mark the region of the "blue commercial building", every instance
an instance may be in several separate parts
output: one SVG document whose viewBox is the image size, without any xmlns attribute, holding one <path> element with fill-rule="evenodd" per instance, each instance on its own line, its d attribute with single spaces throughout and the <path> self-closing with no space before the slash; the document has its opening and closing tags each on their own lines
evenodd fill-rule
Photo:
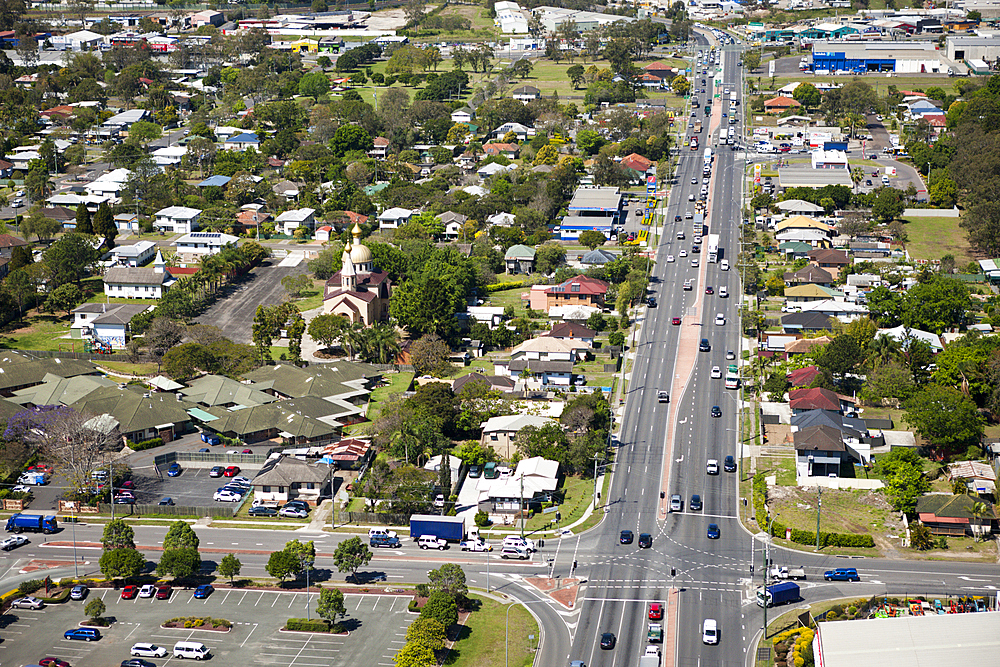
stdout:
<svg viewBox="0 0 1000 667">
<path fill-rule="evenodd" d="M 914 41 L 900 42 L 843 42 L 821 41 L 813 44 L 812 55 L 812 68 L 814 72 L 824 71 L 837 72 L 947 73 L 948 67 L 943 64 L 941 54 L 934 43 Z"/>
<path fill-rule="evenodd" d="M 559 237 L 563 240 L 577 240 L 583 231 L 593 230 L 601 232 L 609 238 L 622 217 L 623 198 L 618 188 L 608 187 L 581 186 L 575 193 L 568 207 L 568 215 L 562 219 Z"/>
</svg>

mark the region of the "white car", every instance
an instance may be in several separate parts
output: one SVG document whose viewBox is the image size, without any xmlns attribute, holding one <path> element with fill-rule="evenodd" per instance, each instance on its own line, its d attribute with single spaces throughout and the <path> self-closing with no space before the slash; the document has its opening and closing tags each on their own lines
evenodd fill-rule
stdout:
<svg viewBox="0 0 1000 667">
<path fill-rule="evenodd" d="M 703 642 L 706 644 L 713 645 L 718 644 L 719 640 L 718 629 L 717 623 L 715 619 L 705 619 L 703 625 Z"/>
<path fill-rule="evenodd" d="M 36 610 L 44 608 L 45 605 L 43 601 L 37 598 L 29 596 L 28 597 L 20 598 L 11 602 L 11 608 L 34 609 Z"/>
<path fill-rule="evenodd" d="M 718 296 L 721 298 L 727 298 L 729 294 L 726 286 L 721 286 L 719 287 Z"/>
<path fill-rule="evenodd" d="M 725 325 L 726 320 L 723 314 L 719 313 L 716 317 L 715 322 L 716 325 Z"/>
<path fill-rule="evenodd" d="M 252 486 L 252 480 L 244 476 L 237 476 L 239 477 L 234 477 L 230 480 L 230 484 L 237 484 L 241 485 Z"/>
<path fill-rule="evenodd" d="M 15 535 L 0 541 L 0 548 L 4 551 L 9 551 L 20 546 L 30 543 L 28 539 L 19 535 Z"/>
<path fill-rule="evenodd" d="M 667 255 L 666 261 L 669 263 L 673 263 L 675 260 L 674 256 L 672 255 Z"/>
<path fill-rule="evenodd" d="M 138 593 L 138 597 L 143 598 L 151 598 L 155 595 L 156 589 L 155 585 L 148 584 L 141 587 Z"/>
<path fill-rule="evenodd" d="M 135 643 L 130 650 L 130 655 L 137 657 L 146 657 L 159 658 L 166 657 L 168 653 L 167 649 L 155 645 L 150 643 Z"/>
<path fill-rule="evenodd" d="M 696 185 L 698 181 L 697 182 L 697 177 L 692 177 L 691 182 L 692 185 Z"/>
<path fill-rule="evenodd" d="M 512 546 L 530 551 L 535 551 L 536 549 L 534 541 L 528 538 L 522 538 L 518 536 L 508 536 L 504 538 L 503 546 Z"/>
<path fill-rule="evenodd" d="M 707 462 L 707 474 L 714 475 L 719 474 L 719 467 L 717 459 L 709 459 Z"/>
<path fill-rule="evenodd" d="M 491 552 L 493 546 L 481 539 L 477 540 L 469 540 L 461 542 L 460 545 L 462 551 L 483 552 Z"/>
<path fill-rule="evenodd" d="M 683 249 L 679 251 L 679 256 L 683 258 L 683 257 L 687 257 L 688 255 L 687 251 L 684 249 Z"/>
<path fill-rule="evenodd" d="M 721 370 L 719 366 L 713 366 L 711 370 L 711 379 L 720 379 L 722 376 Z"/>
<path fill-rule="evenodd" d="M 28 493 L 32 493 L 32 489 L 28 486 L 24 485 L 17 485 L 10 490 L 14 493 L 23 492 Z"/>
<path fill-rule="evenodd" d="M 691 266 L 697 268 L 699 265 L 699 260 L 696 258 L 692 258 L 691 261 Z"/>
<path fill-rule="evenodd" d="M 228 502 L 237 502 L 242 499 L 242 495 L 233 491 L 222 489 L 224 490 L 217 491 L 213 496 L 213 501 Z"/>
<path fill-rule="evenodd" d="M 296 518 L 304 518 L 308 516 L 308 513 L 304 510 L 300 508 L 296 507 L 283 507 L 279 512 L 279 516 L 283 517 Z"/>
</svg>

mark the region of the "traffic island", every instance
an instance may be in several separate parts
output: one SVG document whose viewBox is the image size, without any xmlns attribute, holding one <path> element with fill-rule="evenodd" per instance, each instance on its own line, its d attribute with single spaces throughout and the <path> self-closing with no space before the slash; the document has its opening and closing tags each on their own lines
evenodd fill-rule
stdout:
<svg viewBox="0 0 1000 667">
<path fill-rule="evenodd" d="M 581 579 L 575 578 L 530 577 L 524 580 L 567 609 L 573 609 L 578 595 Z"/>
<path fill-rule="evenodd" d="M 166 629 L 185 629 L 204 630 L 222 632 L 229 632 L 232 628 L 232 622 L 225 619 L 215 619 L 208 617 L 203 618 L 195 617 L 177 617 L 164 622 L 160 627 Z"/>
</svg>

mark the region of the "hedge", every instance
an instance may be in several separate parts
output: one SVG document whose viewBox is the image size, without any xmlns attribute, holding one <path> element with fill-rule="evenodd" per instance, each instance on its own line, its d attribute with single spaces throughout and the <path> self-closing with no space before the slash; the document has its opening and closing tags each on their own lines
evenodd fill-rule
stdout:
<svg viewBox="0 0 1000 667">
<path fill-rule="evenodd" d="M 136 452 L 159 447 L 164 444 L 162 438 L 157 437 L 137 443 L 131 444 L 130 442 L 129 448 Z"/>
<path fill-rule="evenodd" d="M 330 625 L 327 621 L 320 619 L 310 620 L 298 618 L 291 618 L 286 620 L 285 630 L 292 631 L 327 633 L 331 631 Z"/>
<path fill-rule="evenodd" d="M 519 289 L 524 287 L 524 281 L 511 281 L 507 282 L 490 284 L 486 286 L 486 290 L 487 294 L 491 294 L 497 292 L 515 289 Z"/>
</svg>

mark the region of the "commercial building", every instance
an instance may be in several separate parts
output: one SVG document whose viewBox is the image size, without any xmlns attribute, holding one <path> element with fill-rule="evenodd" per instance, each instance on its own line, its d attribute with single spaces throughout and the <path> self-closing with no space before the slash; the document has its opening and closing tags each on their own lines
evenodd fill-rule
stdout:
<svg viewBox="0 0 1000 667">
<path fill-rule="evenodd" d="M 886 72 L 909 73 L 948 73 L 948 66 L 944 61 L 934 42 L 925 41 L 845 42 L 816 41 L 812 48 L 812 66 L 814 73 L 827 72 Z"/>
<path fill-rule="evenodd" d="M 946 55 L 951 61 L 959 62 L 973 60 L 994 61 L 1000 58 L 1000 40 L 996 35 L 990 34 L 989 35 L 967 36 L 948 36 L 946 40 Z"/>
<path fill-rule="evenodd" d="M 568 215 L 563 218 L 560 230 L 560 239 L 565 240 L 577 240 L 583 231 L 592 230 L 602 232 L 606 237 L 610 237 L 622 214 L 623 198 L 618 187 L 603 187 L 581 186 L 574 194 L 568 208 Z"/>
<path fill-rule="evenodd" d="M 561 24 L 568 22 L 575 22 L 578 32 L 587 32 L 618 21 L 632 22 L 636 19 L 621 16 L 549 6 L 540 6 L 533 9 L 546 33 L 555 33 Z"/>
</svg>

